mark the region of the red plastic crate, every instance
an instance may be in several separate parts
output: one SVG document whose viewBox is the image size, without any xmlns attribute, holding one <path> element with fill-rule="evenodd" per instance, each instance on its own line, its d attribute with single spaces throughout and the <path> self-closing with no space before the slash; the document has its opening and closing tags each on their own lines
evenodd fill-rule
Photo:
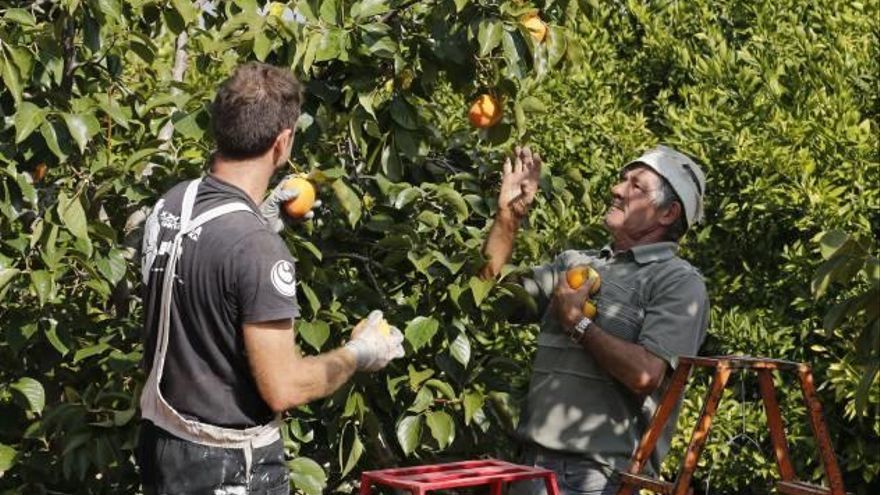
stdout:
<svg viewBox="0 0 880 495">
<path fill-rule="evenodd" d="M 548 495 L 558 495 L 555 473 L 546 469 L 520 465 L 493 459 L 486 459 L 399 468 L 393 468 L 363 472 L 361 478 L 360 495 L 369 495 L 373 485 L 382 485 L 410 491 L 414 495 L 424 495 L 427 491 L 480 486 L 489 486 L 491 495 L 500 495 L 504 483 L 536 479 L 544 479 Z"/>
</svg>

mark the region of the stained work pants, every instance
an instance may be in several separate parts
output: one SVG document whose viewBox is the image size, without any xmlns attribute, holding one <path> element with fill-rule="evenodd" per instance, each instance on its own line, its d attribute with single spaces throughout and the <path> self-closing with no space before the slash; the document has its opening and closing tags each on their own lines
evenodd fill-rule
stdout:
<svg viewBox="0 0 880 495">
<path fill-rule="evenodd" d="M 250 463 L 245 448 L 224 448 L 201 445 L 181 439 L 157 427 L 148 421 L 142 421 L 136 454 L 145 495 L 289 495 L 289 472 L 284 457 L 283 443 L 280 439 L 266 446 L 252 449 Z"/>
</svg>

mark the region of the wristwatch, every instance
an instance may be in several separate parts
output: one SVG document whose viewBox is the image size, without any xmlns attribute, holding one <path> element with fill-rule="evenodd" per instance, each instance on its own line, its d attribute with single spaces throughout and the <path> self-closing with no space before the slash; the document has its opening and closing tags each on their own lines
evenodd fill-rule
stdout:
<svg viewBox="0 0 880 495">
<path fill-rule="evenodd" d="M 590 326 L 593 323 L 591 319 L 585 316 L 577 322 L 570 332 L 570 336 L 573 342 L 580 344 L 587 333 Z"/>
</svg>

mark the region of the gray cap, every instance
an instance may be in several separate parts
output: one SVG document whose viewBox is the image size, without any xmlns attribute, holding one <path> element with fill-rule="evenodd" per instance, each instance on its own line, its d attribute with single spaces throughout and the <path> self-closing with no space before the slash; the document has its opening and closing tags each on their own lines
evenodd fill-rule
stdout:
<svg viewBox="0 0 880 495">
<path fill-rule="evenodd" d="M 705 190 L 705 176 L 700 167 L 689 157 L 667 146 L 660 145 L 647 151 L 641 156 L 625 165 L 624 169 L 638 164 L 646 165 L 662 177 L 667 180 L 683 204 L 686 222 L 689 227 L 703 219 L 703 197 Z"/>
</svg>

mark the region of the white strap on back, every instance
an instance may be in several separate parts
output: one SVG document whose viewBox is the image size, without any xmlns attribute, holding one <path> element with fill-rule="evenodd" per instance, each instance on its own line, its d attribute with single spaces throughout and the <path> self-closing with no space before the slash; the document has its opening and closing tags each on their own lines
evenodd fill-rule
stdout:
<svg viewBox="0 0 880 495">
<path fill-rule="evenodd" d="M 142 416 L 153 421 L 156 425 L 177 436 L 196 443 L 224 447 L 245 447 L 250 448 L 266 445 L 280 438 L 279 431 L 280 417 L 268 424 L 242 430 L 220 427 L 185 418 L 174 409 L 162 396 L 160 385 L 163 374 L 171 326 L 171 311 L 177 263 L 181 255 L 181 250 L 184 237 L 208 222 L 226 214 L 238 211 L 247 211 L 257 215 L 247 204 L 239 202 L 229 203 L 208 210 L 194 219 L 192 217 L 195 202 L 201 178 L 188 183 L 182 202 L 180 221 L 180 228 L 171 244 L 164 274 L 160 307 L 160 318 L 157 330 L 157 340 L 152 367 L 141 397 Z"/>
</svg>

